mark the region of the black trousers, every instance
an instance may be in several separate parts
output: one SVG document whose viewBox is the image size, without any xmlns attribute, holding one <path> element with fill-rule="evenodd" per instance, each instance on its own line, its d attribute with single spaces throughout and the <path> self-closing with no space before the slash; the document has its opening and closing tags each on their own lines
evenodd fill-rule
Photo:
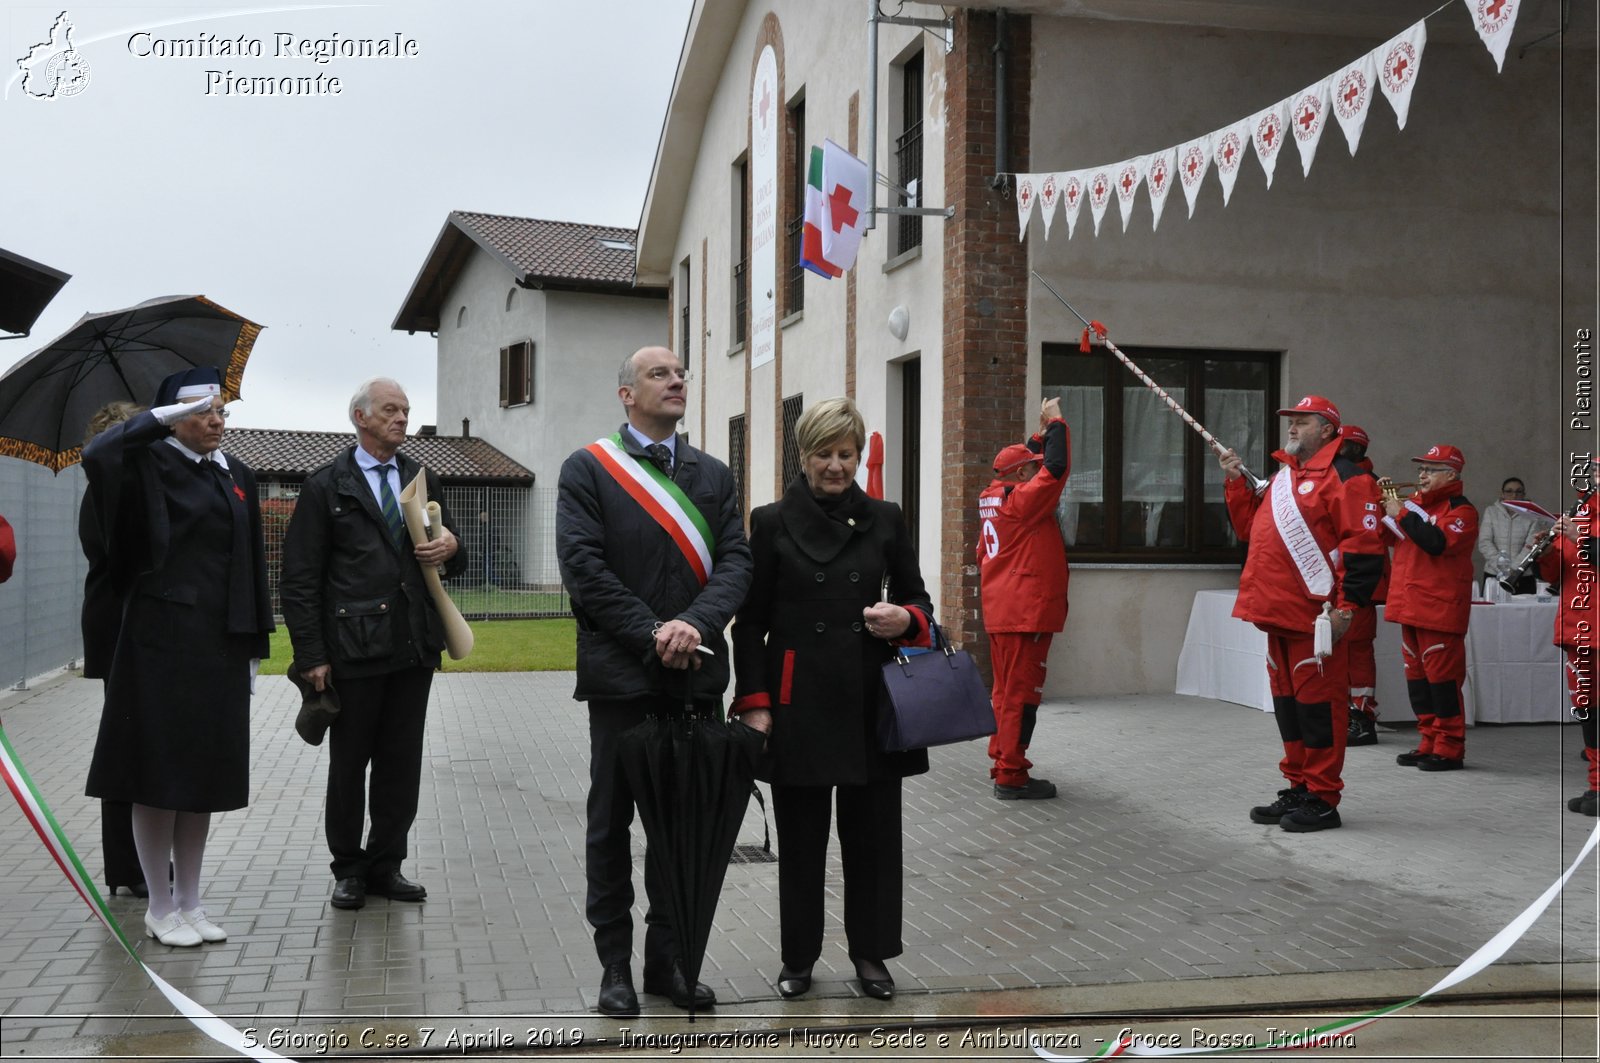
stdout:
<svg viewBox="0 0 1600 1063">
<path fill-rule="evenodd" d="M 590 786 L 587 799 L 586 871 L 587 888 L 586 915 L 593 929 L 597 955 L 603 966 L 631 962 L 635 890 L 632 882 L 631 827 L 635 812 L 634 795 L 616 756 L 622 733 L 643 721 L 648 714 L 673 711 L 682 703 L 680 698 L 661 697 L 614 701 L 596 700 L 589 702 L 590 748 Z M 648 859 L 648 849 L 644 875 L 647 904 L 645 916 L 644 966 L 647 979 L 668 974 L 677 955 L 666 889 Z"/>
<path fill-rule="evenodd" d="M 772 786 L 773 811 L 778 833 L 781 959 L 792 971 L 810 967 L 820 956 L 823 944 L 825 871 L 833 798 L 837 792 L 837 821 L 844 886 L 844 924 L 849 955 L 854 958 L 882 960 L 901 955 L 903 892 L 902 817 L 902 781 L 896 778 L 859 786 Z"/>
<path fill-rule="evenodd" d="M 107 885 L 113 888 L 120 886 L 132 887 L 144 883 L 143 872 L 138 862 L 133 840 L 130 801 L 102 800 L 102 852 L 105 868 Z"/>
<path fill-rule="evenodd" d="M 334 678 L 342 710 L 328 732 L 330 749 L 325 825 L 334 878 L 368 877 L 399 869 L 407 853 L 407 836 L 417 813 L 425 719 L 433 669 L 417 667 L 366 678 Z M 369 808 L 371 828 L 363 847 L 362 834 Z"/>
</svg>

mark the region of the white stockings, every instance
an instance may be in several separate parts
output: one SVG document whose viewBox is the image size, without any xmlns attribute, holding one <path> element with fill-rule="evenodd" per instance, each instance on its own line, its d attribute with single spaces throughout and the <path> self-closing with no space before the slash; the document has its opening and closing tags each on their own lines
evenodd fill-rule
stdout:
<svg viewBox="0 0 1600 1063">
<path fill-rule="evenodd" d="M 149 891 L 149 911 L 152 918 L 161 919 L 175 910 L 187 911 L 200 907 L 200 874 L 209 827 L 210 814 L 156 808 L 135 803 L 132 807 L 132 823 L 135 846 Z M 171 888 L 167 889 L 169 860 L 171 868 Z"/>
</svg>

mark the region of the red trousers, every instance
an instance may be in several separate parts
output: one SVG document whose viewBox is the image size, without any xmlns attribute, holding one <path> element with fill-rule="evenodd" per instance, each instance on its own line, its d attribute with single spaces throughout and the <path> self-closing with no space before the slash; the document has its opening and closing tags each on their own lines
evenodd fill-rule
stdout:
<svg viewBox="0 0 1600 1063">
<path fill-rule="evenodd" d="M 1466 676 L 1464 634 L 1434 631 L 1401 624 L 1404 669 L 1409 699 L 1418 721 L 1419 736 L 1418 751 L 1452 759 L 1461 759 L 1464 755 L 1466 727 L 1460 686 Z"/>
<path fill-rule="evenodd" d="M 1035 724 L 1037 708 L 1041 700 L 1052 633 L 990 633 L 989 638 L 993 675 L 992 700 L 996 721 L 996 732 L 991 738 L 988 751 L 992 760 L 991 777 L 998 785 L 1021 786 L 1028 782 L 1031 763 L 1026 756 Z"/>
<path fill-rule="evenodd" d="M 1356 608 L 1351 624 L 1343 640 L 1348 646 L 1349 693 L 1353 703 L 1359 698 L 1366 698 L 1364 705 L 1375 706 L 1376 667 L 1374 645 L 1376 634 L 1376 608 L 1372 606 Z"/>
<path fill-rule="evenodd" d="M 1348 643 L 1343 638 L 1335 643 L 1331 654 L 1319 662 L 1314 656 L 1312 636 L 1267 632 L 1267 663 L 1276 719 L 1285 752 L 1278 768 L 1293 788 L 1302 788 L 1331 805 L 1339 804 L 1348 724 Z"/>
<path fill-rule="evenodd" d="M 1596 683 L 1595 669 L 1597 656 L 1594 645 L 1590 644 L 1581 647 L 1563 646 L 1566 656 L 1566 676 L 1570 702 L 1574 712 L 1580 720 L 1588 766 L 1588 789 L 1600 791 L 1600 742 L 1600 705 L 1595 704 L 1595 697 L 1600 684 Z"/>
</svg>

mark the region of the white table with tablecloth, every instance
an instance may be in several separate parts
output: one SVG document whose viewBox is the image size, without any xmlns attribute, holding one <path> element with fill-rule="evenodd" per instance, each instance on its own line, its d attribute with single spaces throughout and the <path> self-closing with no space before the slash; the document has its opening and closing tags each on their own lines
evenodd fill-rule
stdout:
<svg viewBox="0 0 1600 1063">
<path fill-rule="evenodd" d="M 1468 676 L 1463 693 L 1467 723 L 1569 722 L 1561 651 L 1551 643 L 1557 604 L 1524 597 L 1507 602 L 1473 604 L 1466 641 Z M 1204 590 L 1195 595 L 1177 671 L 1176 692 L 1238 703 L 1271 711 L 1272 705 L 1265 667 L 1266 636 L 1254 626 L 1232 617 L 1236 590 Z M 1398 625 L 1384 621 L 1380 609 L 1375 651 L 1380 719 L 1412 719 L 1403 673 Z"/>
</svg>

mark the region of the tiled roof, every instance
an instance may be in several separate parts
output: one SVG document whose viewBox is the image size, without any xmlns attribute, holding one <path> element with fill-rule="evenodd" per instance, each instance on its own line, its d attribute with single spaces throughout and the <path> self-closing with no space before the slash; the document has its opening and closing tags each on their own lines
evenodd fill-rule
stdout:
<svg viewBox="0 0 1600 1063">
<path fill-rule="evenodd" d="M 632 286 L 636 230 L 630 229 L 453 210 L 451 220 L 501 256 L 527 279 L 567 280 Z"/>
<path fill-rule="evenodd" d="M 391 328 L 413 332 L 439 330 L 440 307 L 474 254 L 481 251 L 503 264 L 515 282 L 526 288 L 566 290 L 665 298 L 664 287 L 634 285 L 636 231 L 632 229 L 465 211 L 451 211 L 413 283 Z"/>
<path fill-rule="evenodd" d="M 226 431 L 222 450 L 238 457 L 258 473 L 269 476 L 306 476 L 355 442 L 355 433 L 230 428 Z M 428 436 L 419 435 L 410 437 L 400 449 L 406 455 L 432 470 L 446 481 L 498 481 L 508 484 L 533 484 L 533 474 L 483 439 L 472 437 Z"/>
</svg>

